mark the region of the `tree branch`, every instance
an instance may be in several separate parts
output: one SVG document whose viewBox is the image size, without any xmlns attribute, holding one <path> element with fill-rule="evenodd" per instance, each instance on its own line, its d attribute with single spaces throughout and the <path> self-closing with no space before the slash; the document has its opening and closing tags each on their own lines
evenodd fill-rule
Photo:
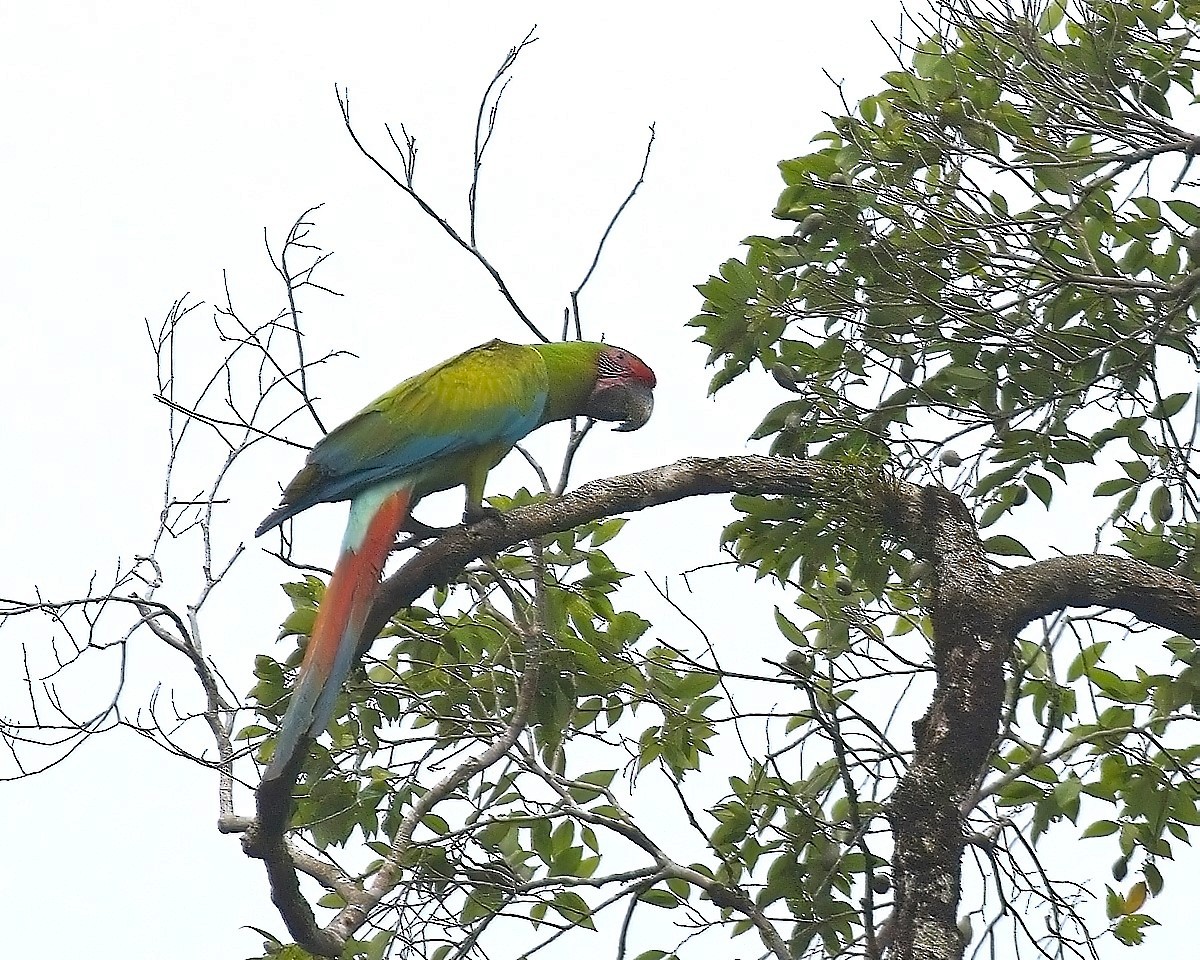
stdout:
<svg viewBox="0 0 1200 960">
<path fill-rule="evenodd" d="M 408 137 L 410 153 L 405 164 L 405 179 L 398 177 L 362 143 L 350 120 L 350 101 L 348 91 L 335 87 L 335 91 L 346 129 L 357 149 L 398 188 L 413 199 L 425 214 L 435 221 L 450 238 L 479 262 L 492 278 L 501 294 L 524 325 L 543 343 L 550 340 L 527 315 L 517 301 L 500 273 L 472 241 L 460 235 L 451 224 L 434 209 L 412 186 L 412 165 L 415 161 L 415 141 Z"/>
<path fill-rule="evenodd" d="M 1018 628 L 1061 603 L 1111 604 L 1145 614 L 1147 621 L 1174 628 L 1196 624 L 1200 587 L 1144 564 L 1107 557 L 1064 558 L 997 575 L 985 553 L 967 505 L 943 487 L 909 484 L 877 469 L 782 457 L 741 456 L 724 458 L 691 458 L 633 474 L 590 482 L 568 494 L 451 530 L 427 545 L 382 584 L 362 636 L 373 639 L 396 612 L 410 605 L 436 584 L 448 582 L 469 563 L 524 542 L 599 519 L 701 495 L 739 493 L 841 499 L 932 563 L 930 611 L 934 629 L 938 686 L 927 715 L 915 725 L 916 754 L 887 811 L 895 836 L 896 911 L 888 922 L 888 942 L 912 946 L 909 956 L 959 956 L 962 948 L 956 926 L 963 831 L 959 803 L 972 791 L 996 735 L 1004 688 L 1003 670 Z M 305 759 L 301 750 L 291 770 L 257 789 L 258 821 L 246 832 L 246 852 L 265 860 L 274 898 L 293 936 L 310 952 L 332 957 L 401 877 L 388 868 L 324 930 L 319 927 L 299 889 L 295 864 L 283 840 L 293 786 Z M 478 757 L 467 761 L 427 794 L 406 819 L 413 826 L 432 804 L 509 750 L 524 722 L 520 706 L 503 737 Z M 1173 619 L 1163 611 L 1169 602 L 1180 607 Z M 1088 569 L 1093 577 L 1090 593 L 1084 588 Z"/>
<path fill-rule="evenodd" d="M 509 50 L 485 91 L 480 101 L 476 121 L 473 155 L 473 173 L 468 195 L 469 219 L 469 242 L 472 247 L 476 246 L 477 207 L 479 179 L 485 152 L 495 130 L 501 98 L 511 78 L 503 79 L 513 68 L 518 57 L 525 48 L 535 42 L 536 25 L 534 25 L 519 44 Z M 504 80 L 489 109 L 488 103 L 496 86 Z M 411 188 L 412 179 L 410 174 L 408 181 Z M 485 131 L 485 112 L 487 116 Z"/>
<path fill-rule="evenodd" d="M 342 909 L 328 927 L 334 935 L 344 940 L 352 935 L 366 920 L 370 912 L 400 881 L 403 875 L 405 854 L 409 851 L 414 833 L 423 818 L 467 780 L 491 766 L 508 753 L 526 727 L 537 693 L 541 648 L 544 642 L 544 565 L 539 562 L 535 583 L 538 598 L 536 622 L 521 624 L 526 646 L 526 660 L 519 683 L 516 707 L 502 734 L 482 753 L 463 762 L 416 801 L 399 826 L 390 854 L 372 880 L 361 902 L 353 903 Z M 541 553 L 540 545 L 535 542 L 534 550 L 540 561 Z"/>
<path fill-rule="evenodd" d="M 1014 634 L 1031 621 L 1067 607 L 1103 607 L 1123 610 L 1133 614 L 1140 620 L 1200 640 L 1200 585 L 1162 569 L 1131 558 L 1086 554 L 1048 559 L 1008 571 L 999 576 L 998 585 L 1010 605 L 1008 631 Z"/>
<path fill-rule="evenodd" d="M 579 310 L 579 296 L 593 274 L 600 260 L 604 246 L 620 217 L 631 202 L 644 181 L 656 135 L 656 126 L 652 123 L 649 128 L 649 135 L 645 149 L 641 168 L 637 179 L 612 216 L 598 243 L 592 260 L 583 278 L 575 289 L 570 292 L 571 311 L 574 317 L 575 333 L 576 339 L 582 339 L 581 318 Z M 566 329 L 562 338 L 566 340 Z"/>
<path fill-rule="evenodd" d="M 411 604 L 433 584 L 446 580 L 465 564 L 544 534 L 567 529 L 604 517 L 640 510 L 696 496 L 734 493 L 808 496 L 819 490 L 846 494 L 853 490 L 862 505 L 908 540 L 923 534 L 919 527 L 909 527 L 919 515 L 920 486 L 895 480 L 877 470 L 764 455 L 722 458 L 689 458 L 638 473 L 590 482 L 561 497 L 511 511 L 499 519 L 487 519 L 469 527 L 457 526 L 384 581 L 364 628 L 364 637 L 375 635 L 397 611 Z"/>
<path fill-rule="evenodd" d="M 978 536 L 973 518 L 962 500 L 942 487 L 922 488 L 920 527 L 924 530 L 923 549 L 933 566 L 930 608 L 938 682 L 928 711 L 914 726 L 915 755 L 887 806 L 894 839 L 895 908 L 882 936 L 899 960 L 961 957 L 964 945 L 957 925 L 964 833 L 959 804 L 972 788 L 989 755 L 998 730 L 1005 686 L 1003 671 L 1014 637 L 1004 632 L 1003 600 L 994 588 L 996 578 Z"/>
</svg>

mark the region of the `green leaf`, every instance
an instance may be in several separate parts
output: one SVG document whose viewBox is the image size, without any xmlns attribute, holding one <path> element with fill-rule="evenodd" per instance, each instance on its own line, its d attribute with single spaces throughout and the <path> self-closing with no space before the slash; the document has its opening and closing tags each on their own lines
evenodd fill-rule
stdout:
<svg viewBox="0 0 1200 960">
<path fill-rule="evenodd" d="M 1081 441 L 1072 439 L 1063 439 L 1051 443 L 1051 456 L 1060 463 L 1068 464 L 1086 462 L 1092 462 L 1093 451 L 1090 445 Z"/>
<path fill-rule="evenodd" d="M 1160 453 L 1160 447 L 1144 431 L 1139 429 L 1132 432 L 1126 437 L 1132 451 L 1139 455 L 1149 457 L 1157 457 Z"/>
<path fill-rule="evenodd" d="M 627 518 L 610 518 L 599 522 L 590 542 L 593 547 L 598 547 L 614 538 L 622 529 L 627 522 Z"/>
<path fill-rule="evenodd" d="M 297 635 L 310 636 L 311 634 L 317 611 L 315 607 L 309 606 L 301 606 L 294 610 L 286 617 L 281 626 L 279 637 L 281 639 L 290 635 Z"/>
<path fill-rule="evenodd" d="M 1173 507 L 1170 489 L 1164 485 L 1158 485 L 1151 495 L 1149 505 L 1151 517 L 1158 522 L 1165 523 L 1170 520 L 1173 514 Z"/>
<path fill-rule="evenodd" d="M 568 789 L 572 797 L 577 803 L 587 803 L 603 795 L 603 789 L 610 785 L 617 771 L 612 769 L 588 772 L 576 777 L 576 783 Z M 591 832 L 585 827 L 585 841 L 587 832 Z"/>
<path fill-rule="evenodd" d="M 472 889 L 463 906 L 461 913 L 461 923 L 469 924 L 493 914 L 503 906 L 503 892 L 499 887 L 487 886 L 477 886 Z"/>
<path fill-rule="evenodd" d="M 364 960 L 382 960 L 395 935 L 393 930 L 382 930 L 369 940 L 367 949 L 364 955 Z"/>
<path fill-rule="evenodd" d="M 1051 484 L 1046 478 L 1039 474 L 1030 472 L 1026 474 L 1024 478 L 1025 484 L 1046 507 L 1049 507 L 1051 502 L 1053 493 Z"/>
<path fill-rule="evenodd" d="M 1002 806 L 1020 806 L 1042 799 L 1045 795 L 1043 791 L 1031 782 L 1024 780 L 1017 780 L 1003 786 L 998 793 L 998 804 Z"/>
<path fill-rule="evenodd" d="M 1065 0 L 1050 0 L 1038 21 L 1038 33 L 1043 36 L 1051 34 L 1061 23 L 1064 17 L 1066 4 Z"/>
<path fill-rule="evenodd" d="M 674 909 L 680 905 L 679 899 L 672 893 L 666 890 L 653 888 L 642 893 L 638 899 L 642 901 L 661 908 L 668 909 Z"/>
<path fill-rule="evenodd" d="M 720 674 L 695 671 L 684 676 L 672 691 L 675 696 L 682 700 L 694 699 L 714 688 L 720 682 Z"/>
<path fill-rule="evenodd" d="M 1108 641 L 1100 641 L 1092 644 L 1082 650 L 1072 662 L 1068 670 L 1067 677 L 1068 682 L 1073 682 L 1082 677 L 1098 663 L 1109 645 Z"/>
<path fill-rule="evenodd" d="M 1032 559 L 1032 555 L 1025 546 L 1013 537 L 1004 535 L 997 535 L 989 538 L 983 542 L 985 551 L 992 554 L 1006 556 L 1020 556 Z"/>
<path fill-rule="evenodd" d="M 1167 396 L 1154 406 L 1149 415 L 1154 419 L 1165 420 L 1174 416 L 1184 408 L 1191 396 L 1191 392 L 1179 392 Z"/>
<path fill-rule="evenodd" d="M 590 910 L 585 900 L 579 895 L 571 891 L 563 891 L 556 894 L 550 905 L 565 920 L 577 926 L 592 930 L 595 929 Z"/>
<path fill-rule="evenodd" d="M 1093 497 L 1103 497 L 1112 496 L 1122 492 L 1134 486 L 1134 481 L 1125 477 L 1121 477 L 1104 481 L 1097 485 L 1093 492 Z"/>
<path fill-rule="evenodd" d="M 1186 222 L 1189 226 L 1200 227 L 1200 206 L 1189 201 L 1183 200 L 1167 200 L 1166 204 L 1170 210 Z"/>
<path fill-rule="evenodd" d="M 553 831 L 551 837 L 551 849 L 556 856 L 571 846 L 574 838 L 575 824 L 571 819 L 563 819 Z"/>
<path fill-rule="evenodd" d="M 1121 917 L 1113 928 L 1113 935 L 1121 943 L 1128 946 L 1140 945 L 1145 940 L 1144 927 L 1159 925 L 1156 920 L 1146 914 L 1133 914 Z"/>
<path fill-rule="evenodd" d="M 1144 461 L 1138 460 L 1133 461 L 1121 462 L 1121 466 L 1131 480 L 1137 483 L 1141 483 L 1148 479 L 1150 475 L 1150 469 Z"/>
<path fill-rule="evenodd" d="M 943 369 L 938 373 L 938 377 L 970 389 L 980 389 L 992 382 L 992 376 L 986 371 L 975 368 L 950 366 Z"/>
<path fill-rule="evenodd" d="M 777 605 L 774 609 L 776 625 L 785 638 L 794 645 L 804 647 L 809 647 L 809 641 L 805 632 L 783 615 Z"/>
<path fill-rule="evenodd" d="M 1150 109 L 1164 117 L 1171 118 L 1172 114 L 1168 100 L 1161 92 L 1148 84 L 1143 83 L 1140 87 L 1139 100 Z"/>
</svg>

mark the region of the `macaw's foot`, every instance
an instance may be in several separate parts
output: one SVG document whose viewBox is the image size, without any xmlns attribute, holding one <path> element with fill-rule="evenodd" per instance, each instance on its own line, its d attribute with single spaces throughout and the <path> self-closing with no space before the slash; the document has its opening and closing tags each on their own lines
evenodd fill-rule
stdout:
<svg viewBox="0 0 1200 960">
<path fill-rule="evenodd" d="M 465 524 L 470 525 L 486 520 L 502 521 L 502 512 L 494 507 L 483 505 L 468 505 L 464 511 L 463 519 Z"/>
<path fill-rule="evenodd" d="M 410 534 L 413 539 L 418 540 L 434 539 L 443 535 L 451 528 L 431 526 L 423 523 L 410 515 L 401 527 L 401 532 Z"/>
</svg>

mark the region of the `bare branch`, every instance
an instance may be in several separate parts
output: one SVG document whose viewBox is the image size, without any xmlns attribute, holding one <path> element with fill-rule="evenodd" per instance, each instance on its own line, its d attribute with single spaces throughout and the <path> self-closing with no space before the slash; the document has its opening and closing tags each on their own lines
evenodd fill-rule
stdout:
<svg viewBox="0 0 1200 960">
<path fill-rule="evenodd" d="M 335 91 L 346 129 L 357 149 L 397 187 L 415 201 L 424 213 L 437 223 L 452 240 L 476 259 L 492 278 L 501 294 L 524 325 L 542 342 L 549 342 L 549 338 L 538 328 L 519 305 L 501 274 L 471 241 L 462 237 L 447 220 L 438 213 L 412 186 L 412 162 L 404 164 L 405 174 L 404 180 L 398 177 L 362 143 L 350 120 L 350 101 L 348 91 L 336 86 Z M 415 148 L 409 155 L 415 163 Z M 409 144 L 415 144 L 415 140 L 409 139 Z M 393 137 L 392 142 L 400 150 Z"/>
<path fill-rule="evenodd" d="M 321 253 L 307 266 L 296 272 L 291 271 L 288 261 L 289 254 L 296 249 L 313 250 L 317 248 L 305 242 L 314 224 L 309 218 L 324 205 L 318 204 L 304 211 L 292 225 L 281 249 L 278 263 L 271 249 L 267 233 L 264 227 L 264 242 L 270 262 L 283 281 L 288 304 L 288 313 L 291 318 L 291 327 L 295 340 L 298 382 L 297 389 L 306 408 L 323 434 L 328 432 L 313 404 L 307 380 L 307 367 L 296 299 L 296 290 L 303 285 L 313 285 L 336 296 L 342 295 L 312 282 L 313 271 L 332 255 L 328 252 Z"/>
<path fill-rule="evenodd" d="M 222 419 L 202 413 L 161 395 L 155 395 L 154 399 L 171 409 L 192 419 L 218 430 L 221 426 L 246 430 L 259 437 L 274 440 L 295 448 L 306 451 L 310 449 L 311 445 L 304 444 L 279 435 L 274 428 L 268 429 L 263 429 L 237 421 Z"/>
<path fill-rule="evenodd" d="M 510 49 L 486 89 L 480 101 L 475 125 L 472 178 L 468 194 L 469 222 L 468 232 L 470 245 L 476 247 L 477 207 L 479 178 L 485 152 L 495 130 L 501 98 L 512 78 L 504 79 L 513 68 L 522 51 L 536 41 L 535 33 L 537 28 L 535 24 L 518 44 Z M 503 79 L 504 81 L 489 108 L 488 104 L 494 90 Z M 485 111 L 487 116 L 485 128 Z M 411 176 L 408 181 L 411 187 Z"/>
<path fill-rule="evenodd" d="M 554 496 L 560 496 L 565 492 L 570 480 L 570 474 L 576 454 L 584 440 L 594 426 L 595 421 L 586 418 L 582 427 L 577 428 L 575 420 L 570 421 L 570 433 L 566 449 L 563 458 L 559 477 L 554 489 Z"/>
<path fill-rule="evenodd" d="M 642 185 L 644 180 L 656 135 L 655 123 L 649 126 L 649 135 L 646 145 L 642 165 L 637 179 L 624 199 L 617 208 L 598 243 L 592 261 L 580 283 L 570 294 L 571 308 L 574 317 L 575 335 L 576 339 L 583 339 L 579 303 L 579 296 L 597 267 L 605 244 L 615 225 Z"/>
</svg>

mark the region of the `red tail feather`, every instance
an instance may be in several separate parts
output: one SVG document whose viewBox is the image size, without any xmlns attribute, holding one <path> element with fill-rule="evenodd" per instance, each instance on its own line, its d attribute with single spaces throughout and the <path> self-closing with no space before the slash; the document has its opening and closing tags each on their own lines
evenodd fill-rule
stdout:
<svg viewBox="0 0 1200 960">
<path fill-rule="evenodd" d="M 381 573 L 400 527 L 408 516 L 412 491 L 404 488 L 387 495 L 373 511 L 359 542 L 355 544 L 356 512 L 368 506 L 357 501 L 353 503 L 344 548 L 319 607 L 289 708 L 281 724 L 274 754 L 263 779 L 277 777 L 291 760 L 305 735 L 317 737 L 328 724 L 338 692 L 353 666 L 362 628 L 376 592 Z"/>
</svg>

